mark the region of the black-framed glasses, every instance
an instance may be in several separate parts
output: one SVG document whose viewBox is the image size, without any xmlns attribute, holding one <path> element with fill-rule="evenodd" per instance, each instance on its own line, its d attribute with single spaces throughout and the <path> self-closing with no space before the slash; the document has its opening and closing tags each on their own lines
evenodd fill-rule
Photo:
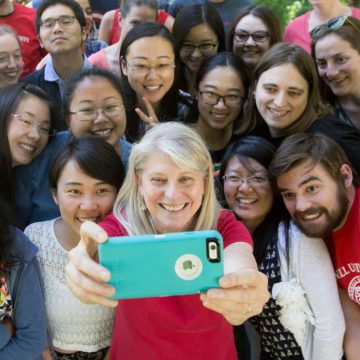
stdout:
<svg viewBox="0 0 360 360">
<path fill-rule="evenodd" d="M 213 105 L 211 106 L 217 105 L 221 98 L 222 100 L 225 105 L 226 106 L 230 108 L 238 108 L 242 106 L 242 103 L 244 99 L 245 98 L 239 95 L 231 94 L 223 96 L 220 95 L 211 91 L 199 91 L 201 99 L 202 102 L 207 105 Z"/>
<path fill-rule="evenodd" d="M 41 135 L 50 136 L 52 135 L 52 131 L 50 125 L 40 124 L 42 123 L 37 123 L 29 119 L 27 115 L 21 114 L 16 114 L 14 113 L 10 115 L 15 118 L 21 123 L 24 128 L 30 129 L 30 128 L 35 130 Z"/>
<path fill-rule="evenodd" d="M 60 26 L 65 27 L 70 27 L 74 22 L 76 18 L 75 16 L 65 15 L 64 15 L 57 18 L 48 18 L 40 22 L 40 27 L 46 29 L 50 29 L 54 27 L 56 22 L 58 22 Z"/>
<path fill-rule="evenodd" d="M 250 186 L 256 186 L 263 185 L 268 182 L 268 177 L 265 175 L 253 175 L 249 177 L 243 177 L 235 175 L 223 175 L 223 180 L 228 182 L 234 185 L 235 186 L 240 186 L 244 183 L 246 183 Z"/>
<path fill-rule="evenodd" d="M 218 43 L 212 44 L 214 43 L 205 43 L 197 45 L 189 43 L 186 43 L 181 46 L 181 51 L 184 53 L 193 53 L 195 49 L 199 49 L 200 52 L 204 54 L 211 54 L 215 51 L 216 45 L 217 47 Z"/>
<path fill-rule="evenodd" d="M 238 42 L 246 42 L 251 36 L 254 41 L 254 42 L 258 42 L 261 43 L 266 41 L 269 37 L 269 32 L 260 30 L 252 33 L 249 33 L 243 30 L 239 31 L 234 32 L 234 40 Z"/>
<path fill-rule="evenodd" d="M 125 107 L 121 104 L 122 105 L 116 104 L 112 104 L 114 105 L 107 105 L 100 107 L 88 107 L 80 109 L 76 111 L 70 111 L 69 114 L 76 115 L 79 121 L 95 121 L 98 117 L 101 111 L 107 118 L 113 119 L 116 118 L 121 115 L 122 109 Z"/>
<path fill-rule="evenodd" d="M 313 39 L 318 37 L 325 33 L 326 31 L 330 29 L 335 31 L 339 29 L 347 22 L 352 26 L 360 33 L 360 29 L 359 28 L 349 17 L 350 16 L 341 16 L 330 19 L 327 23 L 316 26 L 310 33 L 310 37 Z"/>
</svg>

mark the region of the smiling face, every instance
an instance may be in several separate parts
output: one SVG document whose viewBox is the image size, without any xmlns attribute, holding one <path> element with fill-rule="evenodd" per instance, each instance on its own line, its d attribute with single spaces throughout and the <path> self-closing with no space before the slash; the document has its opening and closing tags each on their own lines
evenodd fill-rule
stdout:
<svg viewBox="0 0 360 360">
<path fill-rule="evenodd" d="M 237 98 L 245 96 L 245 90 L 241 80 L 237 72 L 232 67 L 217 67 L 207 73 L 199 83 L 199 88 L 197 92 L 199 116 L 199 122 L 203 126 L 213 129 L 224 129 L 233 126 L 233 122 L 237 119 L 241 111 L 241 107 L 233 108 L 225 105 L 223 99 L 218 101 L 217 105 L 209 105 L 203 102 L 200 92 L 204 92 L 213 93 L 221 96 L 225 96 Z"/>
<path fill-rule="evenodd" d="M 16 83 L 23 70 L 23 62 L 21 54 L 20 46 L 18 40 L 11 34 L 4 34 L 0 36 L 0 45 L 1 43 L 0 52 L 0 88 Z"/>
<path fill-rule="evenodd" d="M 25 165 L 30 163 L 43 150 L 47 143 L 50 135 L 43 129 L 50 129 L 51 121 L 49 108 L 46 102 L 33 95 L 28 94 L 20 101 L 16 109 L 13 113 L 17 115 L 10 118 L 7 132 L 9 145 L 12 158 L 12 166 Z"/>
<path fill-rule="evenodd" d="M 135 41 L 128 47 L 127 51 L 126 60 L 121 63 L 123 73 L 128 79 L 130 86 L 137 93 L 138 102 L 142 103 L 142 98 L 146 97 L 155 107 L 160 104 L 161 100 L 173 85 L 175 73 L 174 68 L 175 55 L 171 43 L 167 40 L 159 36 L 144 37 Z M 145 67 L 151 67 L 150 71 L 138 72 L 139 68 Z"/>
<path fill-rule="evenodd" d="M 254 68 L 259 61 L 261 57 L 270 47 L 270 37 L 268 36 L 264 41 L 260 42 L 256 42 L 251 36 L 245 41 L 237 41 L 234 35 L 233 48 L 233 52 L 243 60 L 250 68 Z M 246 32 L 252 34 L 255 32 L 269 32 L 269 30 L 262 20 L 258 17 L 249 14 L 240 19 L 238 23 L 235 28 L 235 33 L 239 33 Z"/>
<path fill-rule="evenodd" d="M 267 178 L 267 170 L 260 163 L 253 159 L 247 158 L 241 161 L 235 155 L 228 163 L 225 173 L 227 180 L 224 181 L 224 192 L 226 201 L 231 210 L 235 213 L 238 218 L 243 222 L 250 232 L 254 231 L 257 227 L 265 218 L 271 209 L 273 204 L 273 192 L 270 183 Z M 254 177 L 260 180 L 249 184 L 248 180 L 239 183 L 235 181 L 238 177 L 245 178 Z"/>
<path fill-rule="evenodd" d="M 343 96 L 350 95 L 360 98 L 360 92 L 359 88 L 360 78 L 360 71 L 359 67 L 360 59 L 360 55 L 358 51 L 352 47 L 350 43 L 336 34 L 330 33 L 317 41 L 315 48 L 315 54 L 319 75 L 331 89 L 334 94 L 339 97 Z"/>
<path fill-rule="evenodd" d="M 65 27 L 56 22 L 52 28 L 48 29 L 40 27 L 39 38 L 41 45 L 52 55 L 62 54 L 77 51 L 81 52 L 82 44 L 86 39 L 87 34 L 85 28 L 82 29 L 76 18 L 73 24 Z M 48 19 L 57 19 L 62 16 L 75 16 L 71 8 L 61 4 L 57 4 L 49 7 L 42 13 L 41 21 Z"/>
<path fill-rule="evenodd" d="M 218 38 L 215 32 L 211 28 L 208 24 L 203 23 L 193 27 L 186 35 L 183 40 L 182 45 L 180 49 L 180 59 L 182 62 L 191 73 L 195 73 L 199 70 L 200 66 L 205 59 L 217 53 L 218 47 Z M 195 45 L 197 46 L 202 45 L 206 47 L 207 44 L 208 50 L 201 51 L 198 47 L 192 51 L 188 51 L 186 47 L 190 45 Z"/>
<path fill-rule="evenodd" d="M 100 137 L 110 144 L 114 146 L 118 144 L 120 137 L 124 134 L 126 126 L 126 116 L 122 96 L 115 87 L 105 78 L 94 76 L 90 78 L 86 78 L 78 84 L 72 96 L 69 106 L 71 112 L 76 112 L 78 113 L 69 115 L 69 123 L 71 131 L 75 137 L 90 136 Z M 93 109 L 98 109 L 99 113 L 98 117 L 93 121 L 89 120 L 83 121 L 79 112 L 84 112 Z M 115 117 L 108 117 L 103 111 L 99 111 L 99 107 L 106 108 L 110 108 L 115 106 L 120 106 L 120 113 Z"/>
<path fill-rule="evenodd" d="M 299 228 L 308 236 L 313 237 L 323 237 L 341 226 L 347 215 L 349 203 L 349 199 L 347 193 L 346 188 L 351 186 L 352 181 L 352 177 L 350 168 L 344 164 L 341 169 L 342 178 L 337 182 L 332 178 L 322 165 L 313 165 L 310 160 L 306 160 L 287 172 L 277 177 L 276 182 L 284 201 L 286 207 Z"/>
<path fill-rule="evenodd" d="M 140 193 L 143 198 L 152 220 L 154 226 L 157 233 L 172 232 L 177 232 L 190 230 L 195 221 L 195 215 L 201 206 L 204 192 L 204 175 L 196 171 L 180 168 L 172 161 L 170 157 L 159 151 L 155 151 L 149 157 L 145 165 L 145 170 L 137 175 L 138 188 Z"/>
<path fill-rule="evenodd" d="M 299 119 L 306 107 L 308 102 L 308 83 L 293 64 L 287 63 L 271 68 L 260 75 L 256 85 L 255 95 L 257 108 L 260 114 L 269 127 L 271 133 L 274 134 L 281 129 L 285 129 Z"/>
<path fill-rule="evenodd" d="M 117 191 L 115 187 L 100 180 L 90 177 L 81 170 L 75 161 L 70 160 L 63 169 L 58 181 L 56 190 L 53 192 L 54 199 L 59 206 L 60 211 L 63 222 L 70 228 L 72 232 L 78 235 L 80 234 L 80 225 L 85 221 L 99 222 L 111 211 L 117 195 Z"/>
</svg>

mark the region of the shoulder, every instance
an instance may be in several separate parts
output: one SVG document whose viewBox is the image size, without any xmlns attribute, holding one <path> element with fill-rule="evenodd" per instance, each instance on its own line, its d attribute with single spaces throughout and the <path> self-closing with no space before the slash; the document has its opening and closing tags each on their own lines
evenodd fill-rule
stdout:
<svg viewBox="0 0 360 360">
<path fill-rule="evenodd" d="M 15 3 L 14 5 L 15 13 L 18 14 L 24 15 L 31 16 L 35 17 L 36 13 L 36 10 L 33 8 L 28 7 L 21 5 Z"/>
<path fill-rule="evenodd" d="M 102 220 L 99 224 L 107 233 L 109 237 L 114 236 L 126 236 L 127 234 L 126 230 L 112 212 Z"/>
<path fill-rule="evenodd" d="M 222 236 L 224 240 L 224 247 L 232 243 L 237 242 L 245 242 L 253 246 L 251 235 L 241 221 L 237 220 L 233 213 L 227 210 L 221 210 L 218 219 L 216 229 Z"/>
<path fill-rule="evenodd" d="M 13 247 L 12 252 L 16 258 L 18 258 L 24 261 L 25 262 L 30 262 L 34 258 L 36 254 L 38 249 L 37 248 L 29 239 L 23 232 L 16 228 L 13 228 L 14 243 Z"/>
<path fill-rule="evenodd" d="M 22 79 L 21 81 L 27 83 L 31 83 L 37 85 L 41 83 L 44 79 L 45 65 L 44 67 L 36 71 Z"/>
</svg>

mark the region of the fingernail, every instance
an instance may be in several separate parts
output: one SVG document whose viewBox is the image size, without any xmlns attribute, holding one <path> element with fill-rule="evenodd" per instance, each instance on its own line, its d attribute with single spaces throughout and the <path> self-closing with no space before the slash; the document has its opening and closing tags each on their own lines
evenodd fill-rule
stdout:
<svg viewBox="0 0 360 360">
<path fill-rule="evenodd" d="M 100 272 L 100 277 L 102 281 L 106 282 L 110 279 L 110 275 L 108 271 L 104 270 L 103 270 L 101 271 Z"/>
</svg>

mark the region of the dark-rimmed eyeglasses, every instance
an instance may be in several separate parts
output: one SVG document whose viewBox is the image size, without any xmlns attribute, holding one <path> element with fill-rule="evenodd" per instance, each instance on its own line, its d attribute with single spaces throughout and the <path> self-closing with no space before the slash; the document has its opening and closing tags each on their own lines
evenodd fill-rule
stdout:
<svg viewBox="0 0 360 360">
<path fill-rule="evenodd" d="M 325 32 L 330 29 L 335 31 L 339 29 L 347 22 L 352 26 L 360 33 L 360 29 L 359 28 L 349 17 L 350 16 L 341 16 L 330 19 L 327 23 L 316 26 L 310 33 L 310 37 L 313 39 L 318 37 L 322 35 Z"/>
<path fill-rule="evenodd" d="M 223 96 L 220 95 L 211 91 L 199 91 L 201 98 L 201 100 L 204 104 L 209 105 L 213 105 L 211 106 L 217 105 L 221 98 L 225 106 L 226 106 L 230 108 L 237 108 L 241 107 L 244 99 L 245 98 L 239 95 L 231 94 Z"/>
<path fill-rule="evenodd" d="M 101 112 L 108 118 L 113 119 L 119 117 L 124 107 L 125 106 L 117 104 L 113 104 L 115 105 L 108 105 L 100 107 L 89 107 L 77 110 L 78 111 L 70 111 L 69 114 L 76 115 L 79 121 L 95 121 L 99 116 L 100 112 Z"/>
<path fill-rule="evenodd" d="M 248 33 L 248 32 L 241 30 L 243 31 L 238 31 L 234 32 L 234 40 L 238 42 L 246 42 L 251 36 L 254 41 L 254 42 L 258 42 L 261 43 L 266 41 L 269 37 L 269 32 L 265 31 L 256 31 L 252 33 Z"/>
<path fill-rule="evenodd" d="M 187 43 L 186 43 L 182 45 L 180 51 L 182 51 L 184 53 L 189 53 L 189 54 L 193 53 L 196 48 L 199 49 L 200 52 L 204 54 L 209 54 L 214 52 L 215 51 L 215 47 L 219 44 L 218 43 L 212 44 L 214 43 L 206 43 L 198 45 Z"/>
<path fill-rule="evenodd" d="M 41 135 L 50 136 L 52 135 L 52 131 L 50 127 L 50 123 L 48 126 L 40 123 L 37 123 L 29 119 L 26 115 L 22 114 L 16 114 L 14 113 L 10 115 L 15 118 L 21 123 L 24 128 L 30 129 L 30 128 L 35 130 Z"/>
<path fill-rule="evenodd" d="M 48 18 L 40 22 L 40 27 L 46 29 L 52 29 L 55 25 L 56 22 L 58 22 L 60 26 L 65 27 L 70 27 L 74 22 L 76 18 L 75 16 L 65 15 L 64 15 L 57 18 Z"/>
</svg>

